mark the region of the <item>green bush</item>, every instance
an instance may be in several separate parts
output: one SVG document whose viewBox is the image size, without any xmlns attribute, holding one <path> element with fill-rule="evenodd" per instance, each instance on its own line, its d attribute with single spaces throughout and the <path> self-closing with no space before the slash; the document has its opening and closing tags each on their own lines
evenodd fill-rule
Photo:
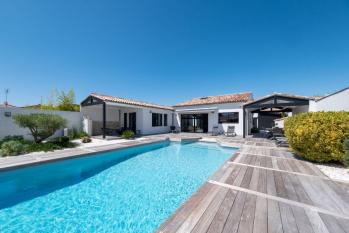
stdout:
<svg viewBox="0 0 349 233">
<path fill-rule="evenodd" d="M 133 131 L 129 130 L 125 130 L 124 132 L 123 130 L 122 137 L 122 138 L 126 139 L 130 139 L 134 137 L 134 135 L 135 135 Z"/>
<path fill-rule="evenodd" d="M 88 137 L 90 137 L 86 132 L 82 131 L 81 131 L 79 135 L 79 138 Z"/>
<path fill-rule="evenodd" d="M 25 147 L 22 142 L 14 140 L 12 141 L 7 141 L 2 144 L 1 148 L 1 152 L 0 152 L 2 156 L 13 156 L 25 153 Z"/>
<path fill-rule="evenodd" d="M 63 137 L 59 137 L 57 138 L 52 142 L 59 146 L 63 147 L 67 147 L 69 146 L 70 138 L 66 136 L 61 136 Z"/>
<path fill-rule="evenodd" d="M 344 150 L 345 152 L 343 162 L 345 165 L 345 166 L 349 167 L 349 138 L 347 138 L 344 142 Z"/>
<path fill-rule="evenodd" d="M 24 140 L 23 136 L 18 136 L 14 135 L 16 136 L 8 136 L 4 137 L 1 141 L 0 139 L 0 147 L 1 149 L 1 145 L 5 142 L 12 141 L 24 141 Z"/>
<path fill-rule="evenodd" d="M 46 152 L 51 151 L 63 149 L 63 147 L 53 142 L 47 142 L 45 143 L 32 143 L 26 146 L 26 152 L 29 153 L 42 151 Z"/>
<path fill-rule="evenodd" d="M 343 144 L 345 138 L 349 133 L 349 112 L 314 112 L 312 113 L 307 113 L 299 114 L 289 118 L 285 122 L 285 133 L 291 148 L 302 157 L 311 161 L 320 162 L 327 162 L 332 161 L 339 162 L 343 162 L 344 155 Z"/>
<path fill-rule="evenodd" d="M 27 115 L 21 114 L 15 115 L 13 118 L 16 124 L 23 128 L 28 128 L 30 131 L 36 143 L 39 143 L 51 136 L 58 130 L 63 128 L 66 126 L 67 122 L 65 119 L 58 115 L 50 114 L 43 114 L 39 113 L 41 114 L 31 114 Z"/>
</svg>

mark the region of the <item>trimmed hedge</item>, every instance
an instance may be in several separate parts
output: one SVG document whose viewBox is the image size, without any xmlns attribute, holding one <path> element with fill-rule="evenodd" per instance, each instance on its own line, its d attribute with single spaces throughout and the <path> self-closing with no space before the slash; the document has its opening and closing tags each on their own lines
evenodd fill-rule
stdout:
<svg viewBox="0 0 349 233">
<path fill-rule="evenodd" d="M 288 140 L 290 147 L 300 156 L 308 160 L 316 162 L 327 162 L 331 161 L 343 163 L 344 155 L 343 143 L 345 139 L 349 134 L 349 112 L 314 112 L 310 113 L 302 113 L 289 118 L 285 122 L 285 134 Z"/>
<path fill-rule="evenodd" d="M 343 161 L 345 166 L 349 167 L 349 138 L 347 138 L 344 142 L 344 148 L 345 152 L 344 159 Z"/>
</svg>

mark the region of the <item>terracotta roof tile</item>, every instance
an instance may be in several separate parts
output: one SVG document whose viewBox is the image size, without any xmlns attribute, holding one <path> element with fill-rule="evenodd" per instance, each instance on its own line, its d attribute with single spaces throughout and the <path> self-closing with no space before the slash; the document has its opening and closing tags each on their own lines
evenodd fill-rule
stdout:
<svg viewBox="0 0 349 233">
<path fill-rule="evenodd" d="M 176 104 L 175 107 L 187 106 L 202 105 L 211 104 L 215 104 L 232 103 L 247 102 L 253 99 L 252 94 L 252 93 L 247 92 L 249 93 L 244 93 L 230 94 L 218 96 L 212 96 L 197 98 L 195 98 L 191 100 Z"/>
<path fill-rule="evenodd" d="M 173 110 L 173 108 L 169 106 L 165 106 L 151 103 L 143 102 L 135 100 L 128 99 L 119 97 L 105 95 L 94 93 L 92 93 L 91 96 L 95 97 L 104 101 L 117 103 L 133 105 L 136 106 L 153 108 L 169 110 Z"/>
</svg>

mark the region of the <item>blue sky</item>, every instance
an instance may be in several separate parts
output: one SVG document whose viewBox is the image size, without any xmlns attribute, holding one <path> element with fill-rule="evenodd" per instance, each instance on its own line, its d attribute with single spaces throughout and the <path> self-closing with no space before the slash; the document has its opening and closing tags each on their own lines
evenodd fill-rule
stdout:
<svg viewBox="0 0 349 233">
<path fill-rule="evenodd" d="M 96 92 L 170 105 L 193 97 L 251 91 L 258 97 L 274 92 L 285 92 L 304 95 L 316 95 L 323 94 L 349 86 L 349 0 L 294 0 L 290 1 L 264 0 L 225 1 L 221 0 L 98 0 L 59 0 L 1 0 L 0 8 L 0 102 L 4 102 L 4 88 L 10 88 L 9 100 L 12 104 L 21 105 L 39 103 L 41 98 L 48 97 L 52 89 L 66 90 L 74 88 L 78 102 L 91 92 Z"/>
</svg>

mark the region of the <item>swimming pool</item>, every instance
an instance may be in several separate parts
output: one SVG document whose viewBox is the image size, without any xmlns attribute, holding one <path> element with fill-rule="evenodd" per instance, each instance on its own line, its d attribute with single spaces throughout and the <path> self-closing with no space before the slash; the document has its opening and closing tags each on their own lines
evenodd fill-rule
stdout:
<svg viewBox="0 0 349 233">
<path fill-rule="evenodd" d="M 223 147 L 212 143 L 194 143 L 186 144 L 165 142 L 156 143 L 83 157 L 9 171 L 0 173 L 0 232 L 102 232 L 153 232 L 163 222 L 201 186 L 207 178 L 211 175 L 234 153 L 235 149 Z"/>
</svg>

